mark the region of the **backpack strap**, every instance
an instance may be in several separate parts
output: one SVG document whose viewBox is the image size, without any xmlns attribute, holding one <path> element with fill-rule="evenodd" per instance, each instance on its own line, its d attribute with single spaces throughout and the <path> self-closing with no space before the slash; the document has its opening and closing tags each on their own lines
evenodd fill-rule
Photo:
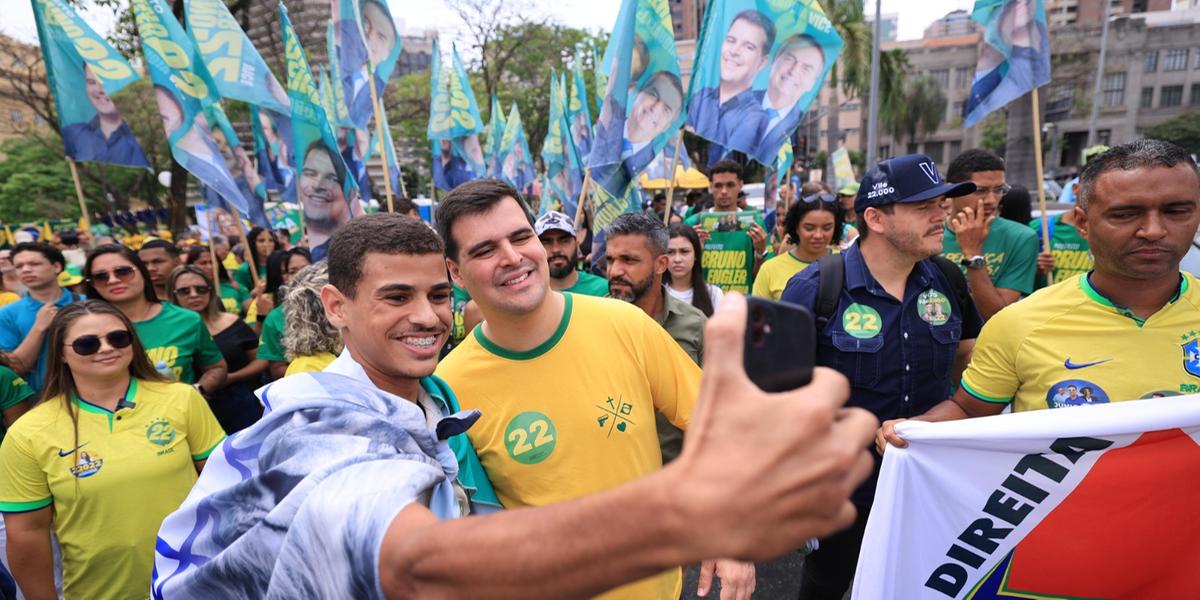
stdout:
<svg viewBox="0 0 1200 600">
<path fill-rule="evenodd" d="M 844 285 L 845 273 L 844 255 L 839 253 L 824 256 L 818 259 L 817 263 L 819 271 L 818 289 L 815 307 L 815 322 L 818 333 L 822 332 L 836 311 L 840 297 L 840 293 Z"/>
<path fill-rule="evenodd" d="M 935 255 L 930 258 L 940 269 L 949 282 L 957 300 L 960 308 L 965 307 L 972 301 L 970 295 L 966 278 L 961 269 L 950 260 L 941 255 Z"/>
</svg>

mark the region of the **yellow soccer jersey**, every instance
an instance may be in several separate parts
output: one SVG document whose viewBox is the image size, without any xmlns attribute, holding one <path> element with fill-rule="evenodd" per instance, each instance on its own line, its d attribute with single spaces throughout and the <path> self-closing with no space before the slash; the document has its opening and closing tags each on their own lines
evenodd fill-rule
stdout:
<svg viewBox="0 0 1200 600">
<path fill-rule="evenodd" d="M 962 382 L 963 388 L 977 398 L 994 403 L 1012 403 L 1014 411 L 1075 406 L 1200 392 L 1200 292 L 1191 274 L 1181 276 L 1179 292 L 1172 301 L 1143 322 L 1124 308 L 1115 305 L 1091 286 L 1086 273 L 1041 290 L 1003 310 L 985 324 Z"/>
<path fill-rule="evenodd" d="M 54 505 L 54 528 L 62 550 L 65 598 L 131 598 L 148 596 L 156 536 L 164 518 L 179 507 L 198 478 L 192 461 L 205 459 L 226 436 L 203 398 L 189 385 L 134 380 L 115 413 L 82 400 L 74 400 L 78 417 L 78 439 L 61 397 L 46 400 L 16 421 L 0 446 L 0 512 L 24 512 Z"/>
<path fill-rule="evenodd" d="M 785 252 L 764 262 L 754 280 L 752 295 L 767 298 L 778 301 L 790 279 L 796 274 L 807 268 L 812 263 L 799 260 L 789 252 Z"/>
<path fill-rule="evenodd" d="M 457 394 L 462 410 L 480 409 L 484 416 L 467 432 L 504 507 L 547 505 L 612 488 L 661 469 L 661 454 L 655 424 L 655 409 L 686 431 L 699 388 L 700 370 L 661 327 L 637 307 L 620 301 L 566 293 L 562 323 L 547 342 L 528 352 L 513 352 L 495 345 L 478 326 L 439 366 L 437 372 Z M 678 599 L 681 589 L 680 570 L 676 569 L 607 593 L 603 599 Z"/>
</svg>

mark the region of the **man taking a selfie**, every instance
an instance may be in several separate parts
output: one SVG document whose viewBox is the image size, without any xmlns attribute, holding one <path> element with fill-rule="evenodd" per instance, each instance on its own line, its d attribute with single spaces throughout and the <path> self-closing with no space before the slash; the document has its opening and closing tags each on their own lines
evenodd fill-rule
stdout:
<svg viewBox="0 0 1200 600">
<path fill-rule="evenodd" d="M 817 318 L 817 364 L 834 368 L 849 378 L 853 390 L 848 405 L 865 408 L 882 420 L 919 414 L 949 397 L 982 324 L 959 268 L 940 256 L 946 213 L 941 204 L 944 199 L 973 193 L 974 183 L 944 184 L 932 159 L 918 153 L 882 161 L 865 175 L 855 200 L 860 236 L 857 243 L 841 254 L 827 256 L 792 278 L 780 299 L 810 308 Z M 852 580 L 873 497 L 879 461 L 873 474 L 851 497 L 859 512 L 851 528 L 820 541 L 819 549 L 805 559 L 800 599 L 841 598 Z"/>
</svg>

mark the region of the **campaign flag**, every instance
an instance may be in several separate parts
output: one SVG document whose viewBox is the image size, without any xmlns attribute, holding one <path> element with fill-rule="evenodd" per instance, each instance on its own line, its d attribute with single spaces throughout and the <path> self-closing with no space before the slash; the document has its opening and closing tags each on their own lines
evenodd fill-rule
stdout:
<svg viewBox="0 0 1200 600">
<path fill-rule="evenodd" d="M 503 180 L 524 193 L 533 185 L 535 175 L 527 140 L 517 105 L 514 101 L 506 121 L 506 126 L 501 141 L 497 164 L 500 172 L 492 174 Z"/>
<path fill-rule="evenodd" d="M 637 176 L 670 139 L 683 122 L 684 97 L 674 39 L 674 32 L 667 0 L 624 0 L 600 68 L 609 74 L 608 85 L 596 125 L 587 163 L 593 180 L 613 197 L 621 198 Z"/>
<path fill-rule="evenodd" d="M 539 212 L 545 212 L 551 210 L 562 211 L 570 194 L 569 175 L 566 171 L 564 144 L 567 133 L 561 125 L 566 122 L 563 110 L 559 79 L 552 73 L 550 80 L 550 102 L 546 136 L 541 149 L 541 156 L 545 171 L 543 181 L 542 195 Z"/>
<path fill-rule="evenodd" d="M 257 170 L 265 186 L 269 190 L 282 191 L 287 185 L 287 177 L 284 172 L 287 167 L 285 162 L 277 159 L 280 155 L 281 143 L 270 117 L 264 110 L 255 105 L 250 105 L 251 125 Z M 273 136 L 268 140 L 267 130 Z"/>
<path fill-rule="evenodd" d="M 385 164 L 393 193 L 399 194 L 401 172 L 397 160 L 394 143 L 392 138 L 390 126 L 387 120 L 386 112 L 381 111 L 384 119 L 382 128 L 384 137 L 383 147 Z M 368 162 L 379 147 L 378 135 L 376 131 L 372 130 L 364 162 Z"/>
<path fill-rule="evenodd" d="M 567 116 L 570 126 L 571 136 L 580 158 L 586 158 L 591 149 L 592 131 L 592 124 L 590 102 L 588 91 L 582 68 L 582 58 L 577 50 L 574 57 L 574 62 L 571 74 L 569 91 L 567 95 Z"/>
<path fill-rule="evenodd" d="M 784 143 L 777 154 L 776 159 L 773 164 L 773 169 L 775 173 L 776 186 L 781 186 L 790 172 L 794 162 L 794 151 L 790 141 Z"/>
<path fill-rule="evenodd" d="M 204 64 L 203 59 L 163 0 L 133 0 L 132 5 L 148 71 L 154 84 L 156 100 L 164 125 L 172 155 L 187 171 L 244 215 L 248 213 L 248 206 L 215 140 L 204 114 L 204 107 L 219 103 L 217 89 Z"/>
<path fill-rule="evenodd" d="M 596 99 L 598 106 L 602 107 L 608 86 L 608 76 L 601 67 L 602 62 L 599 53 L 598 45 L 592 45 L 592 55 L 593 77 L 595 85 Z"/>
<path fill-rule="evenodd" d="M 835 185 L 835 189 L 840 189 L 857 181 L 848 152 L 844 147 L 840 147 L 831 154 L 831 159 L 834 165 Z"/>
<path fill-rule="evenodd" d="M 677 141 L 674 139 L 664 146 L 662 150 L 646 168 L 645 173 L 649 179 L 669 179 L 673 177 L 672 167 L 673 163 L 685 171 L 694 167 L 681 140 L 679 140 L 679 158 L 675 159 L 675 149 Z M 677 138 L 682 136 L 682 130 L 676 134 Z"/>
<path fill-rule="evenodd" d="M 503 134 L 506 126 L 505 118 L 497 98 L 494 94 L 491 99 L 491 108 L 488 122 L 485 130 L 487 135 L 485 150 L 485 160 L 487 164 L 487 171 L 491 175 L 499 172 L 498 162 Z"/>
<path fill-rule="evenodd" d="M 227 8 L 224 0 L 185 0 L 184 7 L 188 33 L 202 56 L 205 64 L 217 87 L 220 96 L 230 98 L 265 107 L 278 112 L 286 113 L 289 109 L 289 101 L 286 92 Z"/>
<path fill-rule="evenodd" d="M 376 95 L 381 99 L 400 53 L 400 37 L 385 0 L 331 0 L 340 75 L 351 120 L 358 129 L 367 129 L 374 110 L 368 75 L 368 64 L 372 68 Z"/>
<path fill-rule="evenodd" d="M 49 86 L 52 90 L 66 155 L 75 161 L 93 161 L 134 167 L 151 168 L 144 153 L 110 96 L 140 78 L 122 55 L 86 24 L 65 0 L 33 0 L 32 4 Z"/>
<path fill-rule="evenodd" d="M 1192 516 L 1200 497 L 1194 474 L 1200 471 L 1200 397 L 1167 390 L 1146 393 L 1151 399 L 1034 411 L 939 423 L 907 421 L 896 426 L 909 445 L 906 449 L 887 448 L 853 583 L 853 598 L 959 599 L 1008 598 L 1190 598 L 1196 595 L 1194 566 L 1200 564 L 1200 522 Z"/>
<path fill-rule="evenodd" d="M 977 0 L 970 17 L 984 29 L 975 75 L 965 111 L 964 127 L 971 127 L 989 113 L 1050 82 L 1050 50 L 1044 0 Z"/>
<path fill-rule="evenodd" d="M 731 151 L 742 152 L 764 165 L 771 165 L 784 142 L 791 137 L 806 110 L 819 91 L 843 46 L 843 42 L 824 13 L 818 0 L 779 2 L 771 0 L 715 0 L 709 4 L 696 53 L 696 60 L 688 92 L 687 128 L 711 142 L 709 164 Z"/>
<path fill-rule="evenodd" d="M 336 227 L 363 213 L 357 182 L 349 173 L 333 130 L 325 112 L 303 48 L 292 26 L 285 6 L 281 3 L 279 8 L 287 70 L 287 83 L 291 104 L 291 116 L 293 135 L 292 145 L 296 163 L 300 169 L 297 196 L 303 211 L 314 260 L 320 260 L 327 252 L 329 238 Z"/>
<path fill-rule="evenodd" d="M 334 25 L 332 21 L 327 25 L 326 38 L 326 46 L 329 59 L 328 64 L 328 72 L 331 82 L 329 89 L 332 99 L 328 102 L 333 108 L 332 112 L 327 111 L 327 115 L 335 127 L 354 127 L 346 100 L 345 89 L 341 84 L 340 62 L 337 58 L 338 52 Z"/>
</svg>

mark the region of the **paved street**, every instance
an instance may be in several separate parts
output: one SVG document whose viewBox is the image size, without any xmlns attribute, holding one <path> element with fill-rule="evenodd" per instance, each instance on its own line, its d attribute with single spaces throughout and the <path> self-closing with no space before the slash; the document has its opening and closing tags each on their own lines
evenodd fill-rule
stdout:
<svg viewBox="0 0 1200 600">
<path fill-rule="evenodd" d="M 774 561 L 761 563 L 756 566 L 757 576 L 757 587 L 753 596 L 754 600 L 794 600 L 797 596 L 799 588 L 799 577 L 803 562 L 801 555 L 796 552 L 792 552 Z M 699 569 L 697 565 L 685 570 L 683 600 L 694 600 L 699 598 L 695 593 Z M 719 599 L 719 585 L 707 595 L 706 599 Z"/>
</svg>

